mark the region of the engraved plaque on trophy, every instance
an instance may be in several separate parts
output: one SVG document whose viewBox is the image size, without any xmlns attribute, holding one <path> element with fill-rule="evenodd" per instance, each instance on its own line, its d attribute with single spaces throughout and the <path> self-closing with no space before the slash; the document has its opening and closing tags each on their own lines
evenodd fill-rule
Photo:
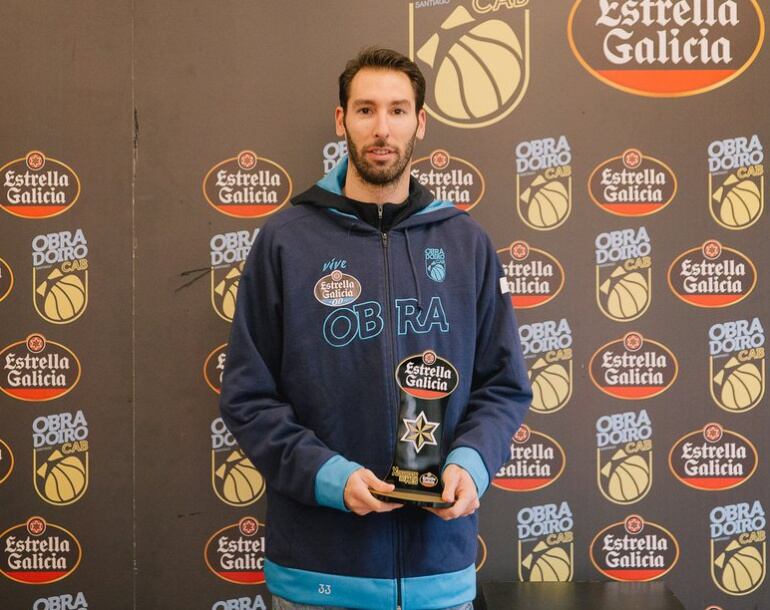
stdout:
<svg viewBox="0 0 770 610">
<path fill-rule="evenodd" d="M 443 484 L 441 480 L 442 458 L 441 441 L 445 411 L 451 394 L 459 384 L 459 376 L 454 366 L 431 350 L 405 358 L 397 367 L 395 374 L 399 398 L 399 415 L 393 464 L 384 481 L 394 484 L 395 488 L 392 492 L 371 492 L 377 497 L 386 501 L 436 507 L 446 507 L 452 504 L 442 501 Z"/>
</svg>

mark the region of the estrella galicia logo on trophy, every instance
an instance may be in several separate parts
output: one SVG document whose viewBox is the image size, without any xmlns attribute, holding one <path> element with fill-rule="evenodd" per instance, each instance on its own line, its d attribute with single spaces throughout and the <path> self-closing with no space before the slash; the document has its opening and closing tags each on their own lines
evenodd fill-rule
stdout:
<svg viewBox="0 0 770 610">
<path fill-rule="evenodd" d="M 409 3 L 409 26 L 410 58 L 418 64 L 426 79 L 425 110 L 433 117 L 445 124 L 461 128 L 479 128 L 494 124 L 509 115 L 519 104 L 528 88 L 530 72 L 529 27 L 529 0 L 463 0 L 449 4 L 420 0 Z"/>
<path fill-rule="evenodd" d="M 647 311 L 651 302 L 652 268 L 652 249 L 650 237 L 645 227 L 641 226 L 637 229 L 624 229 L 600 233 L 595 240 L 596 284 L 596 302 L 601 312 L 610 319 L 621 322 L 627 322 L 637 319 Z"/>
<path fill-rule="evenodd" d="M 31 516 L 26 522 L 11 527 L 0 533 L 0 573 L 16 582 L 29 585 L 38 585 L 56 582 L 65 578 L 74 572 L 79 565 L 83 554 L 80 543 L 71 532 L 38 516 Z"/>
<path fill-rule="evenodd" d="M 644 154 L 637 149 L 632 148 L 599 164 L 588 178 L 588 192 L 594 203 L 605 211 L 620 216 L 646 216 L 660 211 L 673 201 L 677 191 L 677 179 L 670 167 L 660 160 Z"/>
<path fill-rule="evenodd" d="M 231 322 L 234 315 L 238 288 L 244 263 L 253 243 L 259 232 L 258 228 L 251 231 L 243 230 L 214 235 L 210 240 L 210 270 L 211 303 L 215 312 L 224 320 Z"/>
<path fill-rule="evenodd" d="M 64 345 L 48 340 L 41 333 L 33 333 L 24 340 L 16 342 L 0 350 L 0 360 L 4 374 L 0 378 L 0 391 L 16 399 L 26 401 L 46 401 L 58 398 L 72 390 L 78 383 L 81 373 L 81 365 L 76 355 Z"/>
<path fill-rule="evenodd" d="M 678 362 L 672 351 L 660 342 L 644 337 L 636 331 L 631 331 L 621 338 L 607 343 L 598 349 L 593 355 L 588 366 L 590 378 L 598 389 L 612 397 L 628 400 L 639 400 L 654 397 L 664 392 L 674 384 L 678 374 Z"/>
<path fill-rule="evenodd" d="M 546 487 L 557 480 L 564 471 L 566 460 L 564 449 L 555 439 L 543 433 L 533 430 L 523 423 L 511 439 L 509 460 L 498 470 L 491 484 L 506 491 L 521 492 L 534 491 Z"/>
<path fill-rule="evenodd" d="M 3 190 L 0 196 L 0 207 L 14 216 L 33 219 L 46 218 L 61 214 L 71 208 L 79 198 L 81 187 L 79 178 L 73 169 L 64 163 L 45 155 L 41 150 L 29 151 L 24 157 L 13 160 L 0 167 L 0 180 Z"/>
<path fill-rule="evenodd" d="M 611 524 L 600 531 L 590 543 L 590 558 L 595 568 L 605 576 L 618 581 L 650 581 L 660 578 L 671 570 L 678 561 L 680 551 L 677 539 L 669 530 L 638 515 L 630 515 L 623 521 Z"/>
<path fill-rule="evenodd" d="M 624 505 L 635 503 L 645 497 L 652 487 L 653 473 L 653 453 L 652 424 L 646 409 L 637 412 L 632 411 L 601 416 L 596 423 L 597 459 L 597 483 L 602 495 L 613 503 Z"/>
<path fill-rule="evenodd" d="M 567 501 L 563 501 L 558 504 L 554 503 L 522 508 L 517 512 L 518 572 L 520 580 L 527 582 L 566 582 L 572 580 L 574 564 L 574 521 L 572 512 Z"/>
<path fill-rule="evenodd" d="M 708 239 L 702 246 L 690 249 L 679 255 L 671 264 L 668 271 L 668 283 L 674 294 L 683 301 L 694 306 L 706 308 L 718 308 L 730 306 L 746 298 L 755 288 L 757 281 L 757 271 L 752 261 L 745 255 L 737 250 L 723 245 L 715 239 Z"/>
<path fill-rule="evenodd" d="M 265 525 L 253 517 L 245 516 L 237 523 L 226 526 L 213 534 L 206 543 L 204 553 L 205 564 L 211 572 L 221 579 L 235 584 L 252 585 L 263 584 L 265 580 L 264 572 L 265 552 Z"/>
<path fill-rule="evenodd" d="M 292 192 L 292 179 L 286 170 L 277 163 L 265 157 L 259 157 L 254 151 L 245 150 L 234 157 L 228 158 L 216 164 L 208 171 L 203 180 L 202 187 L 204 197 L 209 204 L 220 213 L 237 218 L 258 218 L 274 213 L 290 199 Z"/>
<path fill-rule="evenodd" d="M 754 134 L 749 138 L 743 136 L 713 141 L 708 145 L 708 180 L 709 210 L 714 220 L 724 228 L 734 230 L 744 229 L 753 225 L 761 216 L 764 206 L 764 151 L 758 135 Z"/>
<path fill-rule="evenodd" d="M 516 181 L 516 209 L 522 221 L 529 227 L 536 230 L 550 230 L 561 226 L 569 216 L 572 206 L 572 193 L 571 148 L 565 135 L 561 135 L 556 138 L 548 137 L 519 142 L 515 147 Z"/>
<path fill-rule="evenodd" d="M 519 325 L 519 333 L 523 355 L 528 364 L 528 373 L 533 391 L 532 410 L 538 413 L 553 413 L 564 407 L 572 395 L 573 375 L 572 331 L 566 319 L 552 320 Z"/>
<path fill-rule="evenodd" d="M 568 19 L 568 40 L 573 53 L 582 66 L 592 75 L 607 85 L 628 93 L 652 97 L 676 97 L 694 95 L 715 89 L 738 77 L 751 65 L 759 52 L 764 38 L 764 19 L 757 0 L 689 0 L 677 3 L 660 1 L 639 2 L 635 0 L 603 1 L 575 0 Z"/>
<path fill-rule="evenodd" d="M 33 475 L 35 491 L 42 499 L 51 504 L 62 506 L 72 504 L 82 498 L 86 492 L 89 480 L 89 432 L 88 425 L 82 409 L 74 413 L 65 412 L 34 418 L 32 426 L 33 452 Z"/>
<path fill-rule="evenodd" d="M 755 317 L 750 320 L 746 319 L 714 324 L 709 328 L 709 385 L 712 398 L 720 408 L 733 413 L 744 413 L 758 405 L 765 393 L 765 366 L 764 329 L 759 319 Z"/>
<path fill-rule="evenodd" d="M 505 293 L 510 293 L 513 306 L 518 309 L 524 309 L 533 308 L 544 304 L 555 298 L 564 286 L 565 278 L 564 269 L 556 258 L 544 250 L 530 246 L 527 242 L 519 240 L 514 242 L 507 248 L 497 251 L 505 275 L 500 281 Z"/>
<path fill-rule="evenodd" d="M 42 318 L 54 324 L 65 324 L 77 320 L 84 312 L 88 303 L 88 242 L 82 229 L 78 228 L 74 232 L 66 231 L 37 235 L 32 239 L 33 279 L 33 300 L 35 309 Z"/>
<path fill-rule="evenodd" d="M 211 437 L 211 468 L 212 486 L 215 494 L 221 501 L 232 506 L 247 506 L 254 503 L 264 494 L 266 487 L 264 478 L 246 456 L 224 423 L 221 417 L 217 417 L 212 422 L 210 427 Z"/>
<path fill-rule="evenodd" d="M 749 479 L 755 471 L 759 461 L 756 447 L 745 436 L 726 429 L 718 423 L 712 422 L 707 424 L 701 429 L 688 433 L 677 440 L 672 447 L 669 456 L 669 467 L 673 475 L 682 483 L 695 489 L 710 491 L 717 491 L 736 487 Z"/>
<path fill-rule="evenodd" d="M 764 509 L 759 500 L 713 507 L 710 513 L 710 569 L 713 582 L 724 593 L 735 596 L 746 595 L 758 589 L 763 583 L 766 573 L 766 517 Z"/>
<path fill-rule="evenodd" d="M 428 156 L 415 159 L 411 167 L 411 175 L 422 185 L 430 190 L 436 200 L 451 201 L 455 206 L 464 211 L 468 211 L 477 205 L 483 198 L 485 191 L 485 182 L 483 174 L 475 165 L 442 149 L 436 149 Z"/>
</svg>

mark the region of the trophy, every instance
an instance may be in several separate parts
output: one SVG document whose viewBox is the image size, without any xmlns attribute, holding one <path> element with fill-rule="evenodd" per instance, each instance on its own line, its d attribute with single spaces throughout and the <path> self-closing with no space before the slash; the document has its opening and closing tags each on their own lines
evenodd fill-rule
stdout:
<svg viewBox="0 0 770 610">
<path fill-rule="evenodd" d="M 441 508 L 452 505 L 442 500 L 443 484 L 441 480 L 441 440 L 445 410 L 451 394 L 459 384 L 459 376 L 454 366 L 431 350 L 405 358 L 397 367 L 395 374 L 399 398 L 399 412 L 394 459 L 389 472 L 383 480 L 396 486 L 392 492 L 371 491 L 374 496 L 386 501 Z"/>
</svg>

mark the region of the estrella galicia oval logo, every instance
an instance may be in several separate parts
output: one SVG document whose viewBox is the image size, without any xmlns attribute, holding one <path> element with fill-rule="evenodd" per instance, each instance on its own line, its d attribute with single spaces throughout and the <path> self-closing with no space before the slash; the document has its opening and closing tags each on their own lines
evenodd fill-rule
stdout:
<svg viewBox="0 0 770 610">
<path fill-rule="evenodd" d="M 264 570 L 265 554 L 265 526 L 253 517 L 248 516 L 243 518 L 237 523 L 229 525 L 215 532 L 206 543 L 204 551 L 204 560 L 209 570 L 218 577 L 228 582 L 245 585 L 257 585 L 265 582 Z"/>
<path fill-rule="evenodd" d="M 0 258 L 0 302 L 4 300 L 11 292 L 14 285 L 14 277 L 13 272 L 9 264 L 4 259 Z"/>
<path fill-rule="evenodd" d="M 431 190 L 435 200 L 452 202 L 455 206 L 464 211 L 468 211 L 477 205 L 483 198 L 485 191 L 485 182 L 483 174 L 475 165 L 464 159 L 451 155 L 448 151 L 441 149 L 436 149 L 428 156 L 419 158 L 413 161 L 411 168 L 411 175 L 422 185 Z"/>
<path fill-rule="evenodd" d="M 3 364 L 4 373 L 0 380 L 0 391 L 16 399 L 26 401 L 46 401 L 58 398 L 72 390 L 78 383 L 81 373 L 81 365 L 76 355 L 64 345 L 48 340 L 41 333 L 35 333 L 28 336 L 25 340 L 16 342 L 0 351 L 0 360 Z"/>
<path fill-rule="evenodd" d="M 202 185 L 204 198 L 216 211 L 229 216 L 243 218 L 256 218 L 266 216 L 276 211 L 290 199 L 292 192 L 292 179 L 286 170 L 279 164 L 265 157 L 259 157 L 255 152 L 247 150 L 240 152 L 237 156 L 225 159 L 212 167 L 204 177 Z"/>
<path fill-rule="evenodd" d="M 64 579 L 76 570 L 82 558 L 82 548 L 76 537 L 69 531 L 38 516 L 32 516 L 24 523 L 13 526 L 0 533 L 0 573 L 12 580 L 24 584 L 35 585 L 52 583 Z"/>
<path fill-rule="evenodd" d="M 8 479 L 12 472 L 14 467 L 14 455 L 9 445 L 2 439 L 0 439 L 0 485 Z"/>
<path fill-rule="evenodd" d="M 336 269 L 330 273 L 320 278 L 315 285 L 314 290 L 314 295 L 317 300 L 324 305 L 331 307 L 335 307 L 344 306 L 354 302 L 360 297 L 362 290 L 362 286 L 358 279 L 351 275 Z"/>
<path fill-rule="evenodd" d="M 609 86 L 625 92 L 648 97 L 678 97 L 699 94 L 722 86 L 741 75 L 753 62 L 760 50 L 764 36 L 764 20 L 759 4 L 754 0 L 732 0 L 725 2 L 687 2 L 685 11 L 675 3 L 642 4 L 632 0 L 609 2 L 575 0 L 568 19 L 568 42 L 575 57 L 590 74 Z"/>
<path fill-rule="evenodd" d="M 203 366 L 203 376 L 208 386 L 217 394 L 221 394 L 222 377 L 226 361 L 227 349 L 227 342 L 214 348 L 207 356 Z"/>
<path fill-rule="evenodd" d="M 735 249 L 724 246 L 718 240 L 710 239 L 701 246 L 686 251 L 677 257 L 671 264 L 668 271 L 668 283 L 674 294 L 681 300 L 691 305 L 706 308 L 726 307 L 742 301 L 752 292 L 757 282 L 757 272 L 753 263 L 747 256 Z"/>
<path fill-rule="evenodd" d="M 623 521 L 612 524 L 601 530 L 590 543 L 590 558 L 595 568 L 604 575 L 616 581 L 649 581 L 657 579 L 669 572 L 677 562 L 679 557 L 679 544 L 674 535 L 667 529 L 650 521 L 645 521 L 640 515 L 630 515 Z"/>
<path fill-rule="evenodd" d="M 667 164 L 636 149 L 632 148 L 599 164 L 593 171 L 588 180 L 588 192 L 593 202 L 602 209 L 610 213 L 621 216 L 646 216 L 660 211 L 673 201 L 677 191 L 677 179 L 673 171 Z"/>
<path fill-rule="evenodd" d="M 684 484 L 699 490 L 714 491 L 734 488 L 746 481 L 754 474 L 758 463 L 758 455 L 756 447 L 743 435 L 726 429 L 717 423 L 709 423 L 701 429 L 689 433 L 676 440 L 669 453 L 669 467 L 673 475 Z"/>
<path fill-rule="evenodd" d="M 502 265 L 508 292 L 510 293 L 513 306 L 518 309 L 525 309 L 537 307 L 553 300 L 563 288 L 565 280 L 564 269 L 556 258 L 544 250 L 532 247 L 525 241 L 515 241 L 507 248 L 497 251 Z"/>
<path fill-rule="evenodd" d="M 510 114 L 518 105 L 528 88 L 530 68 L 529 33 L 529 10 L 508 3 L 504 10 L 501 5 L 481 7 L 479 2 L 466 0 L 453 5 L 424 6 L 422 2 L 411 2 L 409 8 L 410 58 L 419 65 L 427 81 L 425 107 L 428 114 L 445 124 L 461 128 L 479 128 L 494 124 Z M 481 15 L 494 11 L 495 15 L 485 18 Z"/>
<path fill-rule="evenodd" d="M 644 337 L 639 332 L 629 332 L 622 338 L 609 342 L 598 349 L 589 361 L 589 373 L 592 381 L 599 390 L 615 398 L 630 400 L 646 399 L 660 394 L 667 390 L 675 381 L 678 373 L 678 362 L 671 350 L 661 343 Z"/>
<path fill-rule="evenodd" d="M 498 470 L 491 484 L 502 490 L 517 492 L 524 492 L 533 491 L 544 488 L 556 481 L 563 473 L 566 463 L 566 458 L 564 450 L 556 440 L 546 434 L 533 430 L 528 426 L 523 424 L 512 437 L 510 447 L 510 459 Z"/>
<path fill-rule="evenodd" d="M 400 388 L 408 394 L 417 398 L 428 399 L 437 399 L 446 397 L 454 391 L 459 383 L 459 374 L 453 365 L 447 360 L 440 357 L 432 350 L 428 350 L 420 354 L 412 355 L 400 362 L 396 369 L 396 380 Z"/>
<path fill-rule="evenodd" d="M 63 162 L 46 156 L 42 151 L 31 151 L 24 157 L 13 160 L 0 167 L 0 180 L 3 190 L 0 196 L 0 207 L 14 216 L 33 219 L 46 218 L 62 214 L 74 205 L 79 198 L 81 187 L 79 178 L 73 169 Z"/>
</svg>

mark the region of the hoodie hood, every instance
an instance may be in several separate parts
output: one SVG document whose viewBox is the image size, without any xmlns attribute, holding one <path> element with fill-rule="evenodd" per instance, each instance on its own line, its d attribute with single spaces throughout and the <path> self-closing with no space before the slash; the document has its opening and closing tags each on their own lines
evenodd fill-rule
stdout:
<svg viewBox="0 0 770 610">
<path fill-rule="evenodd" d="M 329 212 L 353 225 L 366 225 L 357 213 L 357 205 L 370 205 L 362 204 L 345 196 L 344 189 L 348 165 L 348 157 L 346 154 L 333 169 L 309 189 L 291 199 L 292 205 L 308 205 L 320 208 L 326 208 Z M 418 183 L 415 178 L 410 177 L 408 198 L 406 203 L 408 210 L 404 209 L 405 214 L 396 214 L 395 218 L 390 230 L 401 230 L 442 220 L 465 213 L 449 201 L 436 200 L 430 191 Z"/>
</svg>

